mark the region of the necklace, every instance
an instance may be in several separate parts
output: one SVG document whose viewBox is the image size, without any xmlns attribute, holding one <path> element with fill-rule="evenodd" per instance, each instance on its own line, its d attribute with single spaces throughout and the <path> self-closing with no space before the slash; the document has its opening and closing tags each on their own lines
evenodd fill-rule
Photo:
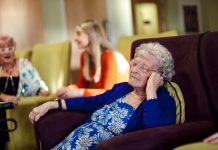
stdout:
<svg viewBox="0 0 218 150">
<path fill-rule="evenodd" d="M 134 92 L 129 93 L 126 97 L 124 101 L 130 105 L 134 108 L 137 108 L 140 104 L 142 101 L 143 100 L 146 98 L 146 95 L 138 95 L 133 91 Z"/>
<path fill-rule="evenodd" d="M 146 94 L 143 95 L 137 94 L 134 90 L 131 94 L 135 96 L 136 97 L 144 99 L 146 96 Z"/>
<path fill-rule="evenodd" d="M 12 75 L 13 69 L 16 63 L 16 60 L 14 59 L 12 67 L 8 70 L 10 71 L 6 70 L 4 71 L 7 73 L 9 73 L 9 76 L 7 76 L 5 84 L 4 89 L 2 93 L 5 93 L 6 89 L 7 91 L 8 85 L 9 79 L 10 79 L 12 86 L 14 95 L 15 94 L 16 94 L 15 86 Z M 4 70 L 3 66 L 1 66 L 0 77 L 1 79 L 1 74 L 2 70 Z"/>
</svg>

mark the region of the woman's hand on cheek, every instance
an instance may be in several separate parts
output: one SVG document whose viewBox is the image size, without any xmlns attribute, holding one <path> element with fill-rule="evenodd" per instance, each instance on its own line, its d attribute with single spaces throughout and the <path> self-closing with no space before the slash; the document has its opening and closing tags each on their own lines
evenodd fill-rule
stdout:
<svg viewBox="0 0 218 150">
<path fill-rule="evenodd" d="M 160 74 L 156 72 L 152 72 L 149 78 L 148 79 L 147 83 L 146 90 L 147 99 L 154 98 L 158 97 L 157 96 L 156 93 L 158 88 L 163 85 L 164 81 L 163 83 L 163 78 Z"/>
</svg>

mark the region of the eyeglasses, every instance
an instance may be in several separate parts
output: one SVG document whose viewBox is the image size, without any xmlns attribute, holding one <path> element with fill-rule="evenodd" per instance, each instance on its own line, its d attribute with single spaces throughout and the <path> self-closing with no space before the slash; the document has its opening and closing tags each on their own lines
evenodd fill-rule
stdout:
<svg viewBox="0 0 218 150">
<path fill-rule="evenodd" d="M 0 48 L 0 51 L 3 52 L 10 51 L 14 51 L 15 50 L 15 46 L 9 46 L 11 47 Z"/>
<path fill-rule="evenodd" d="M 157 72 L 156 71 L 156 70 L 149 69 L 149 67 L 148 66 L 144 64 L 144 65 L 137 63 L 139 62 L 133 59 L 130 63 L 130 67 L 133 68 L 138 66 L 139 71 L 145 73 L 151 71 Z"/>
</svg>

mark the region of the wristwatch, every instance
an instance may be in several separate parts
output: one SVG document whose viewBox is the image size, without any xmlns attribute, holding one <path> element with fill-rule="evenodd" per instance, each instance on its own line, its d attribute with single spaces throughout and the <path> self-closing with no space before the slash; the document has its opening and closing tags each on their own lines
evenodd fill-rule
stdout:
<svg viewBox="0 0 218 150">
<path fill-rule="evenodd" d="M 58 102 L 58 109 L 62 110 L 62 104 L 61 100 L 63 99 L 57 98 L 54 100 Z"/>
</svg>

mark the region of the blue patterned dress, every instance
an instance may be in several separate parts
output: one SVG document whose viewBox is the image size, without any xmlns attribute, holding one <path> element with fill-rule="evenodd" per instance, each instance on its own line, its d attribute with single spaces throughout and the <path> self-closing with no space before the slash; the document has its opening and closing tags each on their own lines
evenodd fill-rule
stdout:
<svg viewBox="0 0 218 150">
<path fill-rule="evenodd" d="M 136 109 L 124 102 L 123 101 L 123 97 L 108 105 L 106 105 L 100 109 L 94 112 L 91 117 L 91 122 L 87 123 L 84 124 L 76 129 L 72 132 L 71 132 L 69 136 L 63 140 L 63 141 L 53 148 L 53 150 L 89 150 L 94 149 L 95 146 L 102 141 L 112 138 L 114 136 L 121 134 L 125 128 L 128 122 L 128 121 Z"/>
</svg>

